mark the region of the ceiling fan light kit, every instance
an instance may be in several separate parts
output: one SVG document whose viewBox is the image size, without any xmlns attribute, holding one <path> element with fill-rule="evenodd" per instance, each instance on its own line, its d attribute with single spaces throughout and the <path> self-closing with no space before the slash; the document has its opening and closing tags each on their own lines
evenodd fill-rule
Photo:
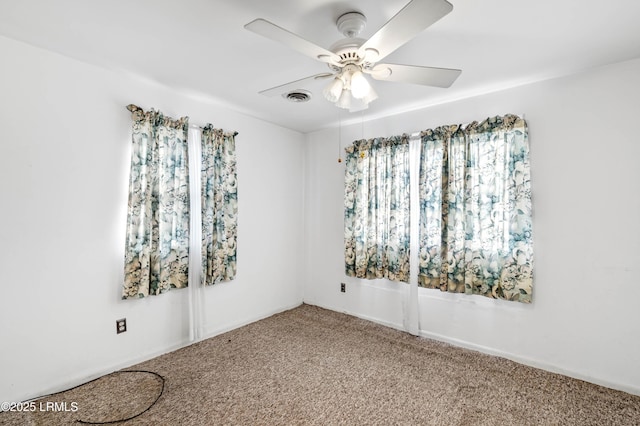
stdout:
<svg viewBox="0 0 640 426">
<path fill-rule="evenodd" d="M 364 75 L 361 65 L 349 64 L 324 88 L 323 92 L 324 98 L 333 103 L 340 108 L 347 109 L 353 112 L 362 110 L 367 108 L 369 103 L 377 98 L 377 95 Z"/>
<path fill-rule="evenodd" d="M 377 62 L 393 52 L 451 11 L 453 7 L 447 0 L 412 0 L 407 4 L 368 40 L 357 38 L 366 25 L 366 18 L 362 13 L 353 11 L 341 15 L 336 22 L 336 27 L 346 38 L 335 43 L 327 50 L 289 31 L 263 19 L 257 19 L 245 25 L 246 29 L 273 40 L 282 43 L 307 56 L 327 64 L 333 73 L 326 76 L 335 76 L 323 90 L 323 96 L 338 107 L 354 112 L 365 109 L 378 96 L 365 75 L 369 75 L 375 80 L 409 83 L 447 88 L 460 76 L 461 70 L 396 64 L 378 64 Z M 269 96 L 281 88 L 288 87 L 290 83 L 259 92 Z M 294 83 L 326 77 L 323 75 L 317 75 L 298 80 Z"/>
</svg>

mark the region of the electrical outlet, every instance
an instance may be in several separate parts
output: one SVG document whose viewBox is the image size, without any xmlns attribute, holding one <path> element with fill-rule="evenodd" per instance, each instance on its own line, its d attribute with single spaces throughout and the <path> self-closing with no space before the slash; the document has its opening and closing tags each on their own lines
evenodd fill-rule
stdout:
<svg viewBox="0 0 640 426">
<path fill-rule="evenodd" d="M 116 319 L 117 334 L 119 334 L 127 331 L 126 318 L 121 319 L 117 320 Z"/>
<path fill-rule="evenodd" d="M 346 283 L 341 283 L 340 291 L 344 293 L 346 292 Z"/>
</svg>

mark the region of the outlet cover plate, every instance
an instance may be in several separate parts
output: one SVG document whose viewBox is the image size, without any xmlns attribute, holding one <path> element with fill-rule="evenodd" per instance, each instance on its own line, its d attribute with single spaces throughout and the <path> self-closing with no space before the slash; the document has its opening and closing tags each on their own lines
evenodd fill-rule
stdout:
<svg viewBox="0 0 640 426">
<path fill-rule="evenodd" d="M 127 331 L 126 318 L 121 319 L 117 320 L 116 319 L 117 334 L 119 334 Z"/>
</svg>

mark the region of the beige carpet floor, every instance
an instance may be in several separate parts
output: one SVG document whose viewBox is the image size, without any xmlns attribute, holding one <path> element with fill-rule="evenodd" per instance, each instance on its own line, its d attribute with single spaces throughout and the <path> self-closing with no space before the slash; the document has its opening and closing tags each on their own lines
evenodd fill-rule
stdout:
<svg viewBox="0 0 640 426">
<path fill-rule="evenodd" d="M 521 365 L 514 362 L 418 337 L 346 315 L 307 305 L 302 306 L 131 367 L 132 372 L 117 372 L 71 390 L 35 402 L 66 404 L 69 411 L 16 413 L 0 413 L 0 425 L 64 425 L 82 422 L 98 424 L 141 415 L 121 424 L 142 425 L 599 425 L 640 425 L 640 397 Z"/>
</svg>

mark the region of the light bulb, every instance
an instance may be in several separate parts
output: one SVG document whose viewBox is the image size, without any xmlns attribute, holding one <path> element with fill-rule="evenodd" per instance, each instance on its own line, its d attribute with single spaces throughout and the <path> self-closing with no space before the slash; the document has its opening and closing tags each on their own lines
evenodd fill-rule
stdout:
<svg viewBox="0 0 640 426">
<path fill-rule="evenodd" d="M 358 99 L 362 99 L 366 97 L 369 93 L 371 89 L 370 85 L 366 78 L 361 71 L 355 71 L 351 77 L 351 91 L 354 98 Z"/>
<path fill-rule="evenodd" d="M 336 104 L 336 106 L 337 106 L 344 109 L 349 109 L 351 106 L 351 93 L 348 89 L 343 89 L 341 95 Z"/>
<path fill-rule="evenodd" d="M 323 92 L 324 97 L 329 101 L 334 103 L 338 101 L 342 93 L 344 85 L 343 80 L 337 77 L 326 86 Z"/>
</svg>

